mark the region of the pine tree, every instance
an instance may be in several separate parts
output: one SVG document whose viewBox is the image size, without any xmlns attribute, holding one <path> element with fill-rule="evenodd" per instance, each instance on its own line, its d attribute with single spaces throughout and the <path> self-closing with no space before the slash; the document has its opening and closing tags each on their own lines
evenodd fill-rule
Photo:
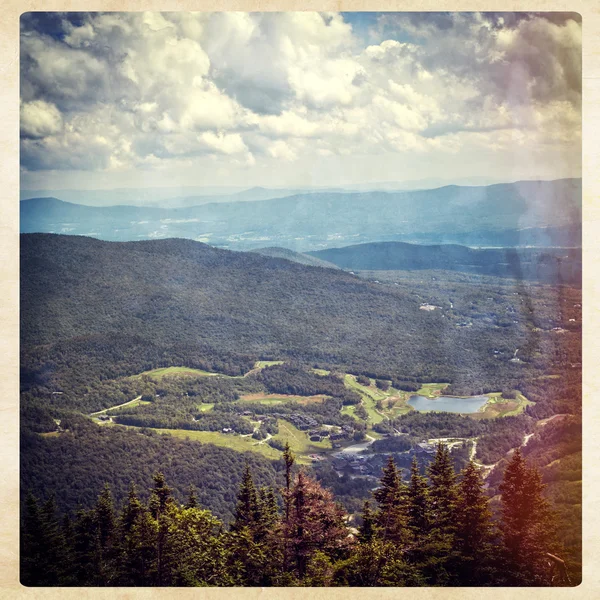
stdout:
<svg viewBox="0 0 600 600">
<path fill-rule="evenodd" d="M 64 585 L 67 581 L 66 576 L 70 570 L 67 549 L 63 532 L 57 516 L 55 503 L 53 495 L 40 507 L 37 500 L 29 493 L 26 498 L 21 541 L 22 547 L 21 580 L 24 585 L 33 586 L 51 586 Z"/>
<path fill-rule="evenodd" d="M 362 543 L 367 543 L 371 541 L 375 534 L 376 520 L 373 511 L 371 510 L 369 501 L 365 501 L 363 505 L 362 522 L 359 532 L 358 540 Z"/>
<path fill-rule="evenodd" d="M 489 585 L 493 579 L 492 516 L 489 507 L 489 501 L 483 489 L 483 481 L 479 471 L 471 460 L 462 472 L 459 486 L 456 510 L 456 522 L 455 541 L 459 556 L 457 563 L 457 573 L 458 585 L 464 586 L 479 585 Z"/>
<path fill-rule="evenodd" d="M 542 493 L 544 488 L 538 471 L 534 468 L 528 468 L 519 449 L 516 449 L 504 473 L 503 481 L 500 486 L 502 507 L 502 530 L 505 549 L 507 585 L 552 585 L 551 560 L 548 553 L 556 554 L 555 520 Z"/>
<path fill-rule="evenodd" d="M 93 516 L 95 529 L 95 561 L 99 585 L 112 585 L 116 565 L 114 544 L 115 540 L 116 526 L 116 522 L 113 499 L 109 486 L 105 484 L 104 488 L 98 499 L 95 507 Z"/>
<path fill-rule="evenodd" d="M 444 444 L 440 443 L 437 448 L 435 457 L 428 467 L 427 472 L 430 482 L 428 491 L 429 505 L 429 522 L 428 533 L 419 550 L 421 554 L 421 570 L 431 585 L 451 585 L 455 583 L 457 553 L 455 547 L 455 514 L 458 497 L 458 488 L 456 482 L 456 477 L 448 448 Z"/>
<path fill-rule="evenodd" d="M 156 565 L 157 581 L 157 585 L 162 586 L 163 584 L 164 568 L 163 553 L 168 534 L 168 525 L 166 517 L 168 511 L 174 509 L 175 505 L 172 495 L 172 490 L 167 486 L 165 478 L 162 473 L 156 473 L 153 478 L 154 482 L 154 487 L 151 493 L 149 504 L 150 513 L 157 523 Z"/>
<path fill-rule="evenodd" d="M 135 484 L 131 483 L 127 501 L 124 506 L 120 516 L 120 560 L 122 567 L 119 581 L 119 585 L 130 585 L 143 586 L 150 585 L 155 573 L 157 537 L 157 523 L 152 517 L 149 511 L 138 498 Z"/>
<path fill-rule="evenodd" d="M 429 529 L 430 510 L 429 503 L 429 490 L 426 478 L 420 474 L 419 467 L 416 457 L 413 457 L 411 465 L 411 474 L 408 492 L 408 523 L 416 541 L 422 539 L 427 533 Z"/>
<path fill-rule="evenodd" d="M 290 518 L 287 525 L 297 572 L 300 579 L 305 576 L 309 563 L 315 552 L 319 551 L 332 559 L 342 556 L 351 543 L 348 530 L 344 521 L 345 513 L 338 504 L 334 502 L 331 492 L 322 488 L 318 482 L 306 475 L 304 471 L 300 471 L 297 476 L 295 484 L 290 491 Z"/>
<path fill-rule="evenodd" d="M 289 519 L 289 496 L 291 488 L 292 478 L 292 468 L 295 461 L 295 458 L 291 450 L 288 442 L 286 442 L 283 454 L 283 458 L 285 467 L 285 477 L 286 485 L 284 494 L 285 510 L 285 518 L 287 522 Z"/>
<path fill-rule="evenodd" d="M 259 516 L 258 495 L 252 477 L 249 464 L 246 462 L 243 476 L 239 491 L 237 504 L 234 515 L 235 519 L 231 527 L 232 531 L 239 531 L 246 527 L 253 533 Z"/>
<path fill-rule="evenodd" d="M 283 570 L 287 573 L 290 569 L 290 555 L 291 551 L 290 544 L 290 535 L 291 529 L 290 520 L 291 498 L 292 474 L 292 469 L 295 459 L 288 442 L 286 442 L 283 454 L 283 458 L 285 470 L 285 487 L 282 491 L 284 506 L 283 537 Z"/>
<path fill-rule="evenodd" d="M 235 573 L 234 585 L 253 586 L 273 585 L 274 575 L 281 571 L 283 559 L 281 549 L 279 533 L 280 529 L 278 509 L 274 491 L 270 488 L 256 489 L 249 466 L 247 462 L 238 494 L 238 499 L 233 522 L 226 542 L 230 570 Z"/>
<path fill-rule="evenodd" d="M 154 518 L 159 518 L 160 515 L 164 514 L 168 507 L 173 504 L 172 490 L 167 486 L 165 478 L 163 474 L 159 472 L 153 475 L 154 487 L 151 492 L 149 503 L 149 508 Z"/>
<path fill-rule="evenodd" d="M 408 522 L 407 486 L 403 483 L 392 456 L 390 456 L 387 464 L 384 468 L 379 488 L 373 494 L 379 505 L 376 519 L 377 525 L 381 531 L 381 535 L 384 540 L 393 542 L 402 548 L 410 542 L 411 537 Z"/>
<path fill-rule="evenodd" d="M 144 508 L 137 495 L 137 490 L 135 484 L 131 482 L 127 501 L 123 508 L 120 519 L 121 532 L 126 535 L 130 532 L 138 516 L 143 510 Z"/>
<path fill-rule="evenodd" d="M 157 585 L 158 577 L 159 522 L 153 518 L 149 509 L 142 505 L 140 510 L 136 512 L 129 531 L 125 535 L 125 546 L 126 550 L 125 559 L 126 568 L 124 585 L 146 586 Z"/>
<path fill-rule="evenodd" d="M 197 508 L 198 506 L 198 500 L 195 487 L 191 484 L 190 483 L 188 490 L 188 498 L 185 505 L 186 508 Z"/>
<path fill-rule="evenodd" d="M 430 483 L 429 497 L 432 516 L 436 528 L 451 530 L 455 506 L 457 501 L 458 491 L 456 483 L 456 476 L 448 448 L 444 444 L 440 443 L 437 448 L 436 455 L 427 470 Z"/>
<path fill-rule="evenodd" d="M 263 487 L 259 489 L 257 502 L 258 508 L 258 518 L 256 523 L 254 535 L 256 540 L 260 542 L 277 534 L 280 527 L 279 518 L 279 510 L 273 488 L 269 487 Z"/>
</svg>

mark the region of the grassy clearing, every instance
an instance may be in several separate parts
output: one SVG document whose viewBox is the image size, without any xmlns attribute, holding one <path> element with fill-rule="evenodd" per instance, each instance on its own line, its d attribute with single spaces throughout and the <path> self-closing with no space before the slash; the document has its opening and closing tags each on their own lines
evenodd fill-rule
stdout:
<svg viewBox="0 0 600 600">
<path fill-rule="evenodd" d="M 355 412 L 356 406 L 354 405 L 345 405 L 341 408 L 340 413 L 342 414 L 346 414 L 354 417 L 355 419 L 360 420 L 357 416 L 356 418 Z"/>
<path fill-rule="evenodd" d="M 312 368 L 311 367 L 310 371 L 316 374 L 321 376 L 325 376 L 330 374 L 330 371 L 324 369 Z"/>
<path fill-rule="evenodd" d="M 187 367 L 169 367 L 165 368 L 159 368 L 144 372 L 132 377 L 139 378 L 146 375 L 154 379 L 160 380 L 165 377 L 176 376 L 187 376 L 208 377 L 220 375 L 218 373 L 210 372 L 198 369 L 195 369 Z"/>
<path fill-rule="evenodd" d="M 288 421 L 280 419 L 278 421 L 279 433 L 273 437 L 285 443 L 289 443 L 291 450 L 297 455 L 299 462 L 305 464 L 311 462 L 306 455 L 313 453 L 320 453 L 331 449 L 331 441 L 327 438 L 320 442 L 311 442 L 305 432 L 298 429 Z"/>
<path fill-rule="evenodd" d="M 411 394 L 404 393 L 404 394 L 401 393 L 396 396 L 390 396 L 387 400 L 383 402 L 384 412 L 390 419 L 392 419 L 398 416 L 406 414 L 414 410 L 407 402 Z"/>
<path fill-rule="evenodd" d="M 257 369 L 262 369 L 266 367 L 275 365 L 279 365 L 284 363 L 284 361 L 257 361 L 254 368 Z"/>
<path fill-rule="evenodd" d="M 414 394 L 424 396 L 429 398 L 433 398 L 440 395 L 444 389 L 448 387 L 449 383 L 423 383 L 421 388 Z"/>
<path fill-rule="evenodd" d="M 207 412 L 212 410 L 214 406 L 214 403 L 202 403 L 196 406 L 200 412 Z"/>
<path fill-rule="evenodd" d="M 372 424 L 378 423 L 384 420 L 385 416 L 379 412 L 375 407 L 376 402 L 385 400 L 391 392 L 392 388 L 386 392 L 376 387 L 371 380 L 371 386 L 365 386 L 359 383 L 354 375 L 346 374 L 344 378 L 344 382 L 346 386 L 360 394 L 362 398 L 362 403 L 368 415 L 368 422 Z"/>
<path fill-rule="evenodd" d="M 239 401 L 246 402 L 250 402 L 264 404 L 280 404 L 286 402 L 296 402 L 303 405 L 318 403 L 329 397 L 325 395 L 305 396 L 301 396 L 281 394 L 268 394 L 258 392 L 260 393 L 247 394 L 240 397 Z"/>
<path fill-rule="evenodd" d="M 132 408 L 139 406 L 151 404 L 151 402 L 142 400 L 139 397 L 125 407 L 111 409 L 106 410 L 107 414 L 114 415 L 119 414 L 117 413 L 122 412 L 123 408 L 126 410 Z"/>
<path fill-rule="evenodd" d="M 265 443 L 259 443 L 250 436 L 244 436 L 207 431 L 195 431 L 179 429 L 155 429 L 156 432 L 162 434 L 170 434 L 175 437 L 225 447 L 241 452 L 249 451 L 256 452 L 270 459 L 276 459 L 282 456 L 280 452 Z"/>
<path fill-rule="evenodd" d="M 535 404 L 526 398 L 521 393 L 517 393 L 515 399 L 505 399 L 500 392 L 487 394 L 489 399 L 480 412 L 469 415 L 478 419 L 487 419 L 518 415 L 522 413 L 528 405 Z"/>
</svg>

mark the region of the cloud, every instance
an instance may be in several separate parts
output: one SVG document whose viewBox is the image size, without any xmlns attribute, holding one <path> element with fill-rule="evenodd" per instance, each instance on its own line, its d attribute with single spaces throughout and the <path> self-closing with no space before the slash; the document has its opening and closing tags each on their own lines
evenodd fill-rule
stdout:
<svg viewBox="0 0 600 600">
<path fill-rule="evenodd" d="M 478 148 L 508 153 L 516 146 L 555 153 L 580 143 L 581 97 L 581 24 L 575 14 L 473 13 L 385 13 L 376 18 L 367 34 L 340 14 L 298 13 L 146 13 L 29 14 L 23 16 L 21 29 L 22 101 L 21 111 L 22 165 L 25 170 L 86 170 L 161 169 L 202 160 L 218 160 L 220 170 L 269 166 L 319 157 L 336 157 L 361 156 L 476 153 Z"/>
<path fill-rule="evenodd" d="M 63 129 L 62 116 L 56 106 L 40 99 L 21 104 L 21 129 L 22 135 L 26 138 L 42 138 L 57 134 Z"/>
</svg>

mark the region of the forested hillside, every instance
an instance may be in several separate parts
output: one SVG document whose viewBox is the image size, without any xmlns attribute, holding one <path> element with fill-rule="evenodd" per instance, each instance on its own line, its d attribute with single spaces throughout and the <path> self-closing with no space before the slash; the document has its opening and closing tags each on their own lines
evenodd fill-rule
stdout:
<svg viewBox="0 0 600 600">
<path fill-rule="evenodd" d="M 319 269 L 249 253 L 235 253 L 184 240 L 109 243 L 81 237 L 25 234 L 21 246 L 21 337 L 23 389 L 64 393 L 52 399 L 57 402 L 100 381 L 179 364 L 238 376 L 250 369 L 256 359 L 296 359 L 311 364 L 387 379 L 414 381 L 447 381 L 464 394 L 517 387 L 518 381 L 564 370 L 580 362 L 580 297 L 567 287 L 558 295 L 551 287 L 535 286 L 517 280 L 512 289 L 487 287 L 486 306 L 474 303 L 468 296 L 456 297 L 456 285 L 444 289 L 448 305 L 432 311 L 419 310 L 427 299 L 407 286 L 382 286 L 340 271 Z"/>
<path fill-rule="evenodd" d="M 385 242 L 383 243 L 362 244 L 313 252 L 310 255 L 332 263 L 342 268 L 356 271 L 431 270 L 444 270 L 507 278 L 514 280 L 529 280 L 553 284 L 567 284 L 581 286 L 581 248 L 498 248 L 476 249 L 451 244 L 430 246 L 397 242 Z"/>
</svg>

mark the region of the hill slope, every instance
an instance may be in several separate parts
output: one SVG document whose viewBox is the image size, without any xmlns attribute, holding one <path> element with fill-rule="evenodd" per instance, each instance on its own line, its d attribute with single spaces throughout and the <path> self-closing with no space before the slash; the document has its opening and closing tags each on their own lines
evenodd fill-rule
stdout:
<svg viewBox="0 0 600 600">
<path fill-rule="evenodd" d="M 428 381 L 450 381 L 475 389 L 490 385 L 494 390 L 518 378 L 547 372 L 552 363 L 565 364 L 564 352 L 568 349 L 570 362 L 578 361 L 579 324 L 568 322 L 576 296 L 516 281 L 513 288 L 469 286 L 463 294 L 456 285 L 442 292 L 455 306 L 428 312 L 419 309 L 426 297 L 408 285 L 377 285 L 339 270 L 314 268 L 253 253 L 230 252 L 187 240 L 170 240 L 111 243 L 84 237 L 35 234 L 21 236 L 21 330 L 23 387 L 55 391 L 84 388 L 90 381 L 128 375 L 163 366 L 182 365 L 237 374 L 247 371 L 256 360 L 297 359 L 309 364 L 337 366 L 351 372 Z M 563 334 L 553 334 L 551 327 L 561 325 Z M 519 347 L 519 363 L 509 360 Z"/>
<path fill-rule="evenodd" d="M 433 269 L 457 271 L 499 277 L 506 277 L 516 280 L 533 280 L 548 283 L 564 283 L 581 285 L 581 249 L 566 249 L 548 248 L 543 250 L 531 248 L 475 249 L 457 245 L 419 245 L 396 242 L 384 243 L 362 244 L 313 252 L 310 255 L 335 264 L 342 268 L 358 271 L 427 270 Z"/>
<path fill-rule="evenodd" d="M 339 269 L 340 267 L 335 264 L 310 255 L 297 252 L 284 248 L 276 247 L 268 247 L 264 248 L 259 248 L 251 251 L 258 254 L 273 258 L 280 258 L 309 266 L 312 266 L 326 268 Z"/>
</svg>

